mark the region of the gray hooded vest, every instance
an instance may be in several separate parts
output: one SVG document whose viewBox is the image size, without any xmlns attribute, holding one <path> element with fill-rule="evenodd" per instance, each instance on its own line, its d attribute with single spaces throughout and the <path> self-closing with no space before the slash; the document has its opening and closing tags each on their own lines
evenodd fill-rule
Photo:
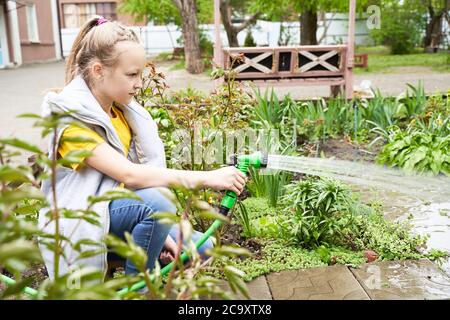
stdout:
<svg viewBox="0 0 450 320">
<path fill-rule="evenodd" d="M 111 123 L 109 116 L 104 111 L 81 76 L 76 76 L 59 94 L 52 92 L 45 96 L 42 106 L 42 116 L 47 116 L 53 113 L 61 113 L 73 110 L 69 117 L 63 117 L 63 122 L 80 121 L 96 132 L 117 151 L 124 154 L 123 146 Z M 58 167 L 56 177 L 56 192 L 58 209 L 65 208 L 74 210 L 88 208 L 88 196 L 99 196 L 119 186 L 119 182 L 87 165 L 80 170 L 74 170 L 64 167 Z M 132 132 L 132 138 L 128 158 L 131 162 L 160 167 L 166 167 L 163 143 L 157 134 L 157 127 L 150 114 L 140 105 L 133 100 L 130 104 L 120 107 L 127 121 Z M 82 239 L 87 239 L 100 242 L 109 231 L 109 202 L 105 201 L 95 204 L 92 208 L 99 216 L 100 226 L 93 225 L 83 220 L 75 219 L 60 218 L 60 233 L 75 243 Z M 70 245 L 62 241 L 65 258 L 60 259 L 59 270 L 59 276 L 74 270 L 81 266 L 85 266 L 99 269 L 105 273 L 107 268 L 106 253 L 99 254 L 88 258 L 77 259 L 80 252 L 73 250 Z M 53 251 L 48 250 L 45 245 L 40 245 L 41 252 L 49 275 L 53 280 L 54 274 L 54 260 Z M 45 208 L 40 211 L 38 225 L 44 232 L 54 233 L 55 227 L 54 222 L 50 222 L 45 214 L 49 209 Z M 52 203 L 52 196 L 51 181 L 48 179 L 43 181 L 41 188 L 49 203 Z M 50 136 L 48 156 L 52 158 L 53 142 L 53 136 Z M 58 144 L 66 125 L 57 130 L 56 136 Z M 81 245 L 81 251 L 98 249 L 98 247 L 87 245 Z"/>
</svg>

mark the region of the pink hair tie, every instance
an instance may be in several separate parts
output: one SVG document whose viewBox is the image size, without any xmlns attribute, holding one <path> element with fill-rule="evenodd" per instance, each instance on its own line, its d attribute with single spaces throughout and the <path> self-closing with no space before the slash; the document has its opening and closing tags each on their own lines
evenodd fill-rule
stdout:
<svg viewBox="0 0 450 320">
<path fill-rule="evenodd" d="M 100 17 L 97 21 L 97 26 L 107 22 L 109 21 L 103 17 Z"/>
</svg>

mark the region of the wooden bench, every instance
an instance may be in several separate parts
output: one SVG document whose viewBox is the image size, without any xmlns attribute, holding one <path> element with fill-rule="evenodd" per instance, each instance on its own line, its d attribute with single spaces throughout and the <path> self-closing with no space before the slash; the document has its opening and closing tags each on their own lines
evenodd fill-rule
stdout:
<svg viewBox="0 0 450 320">
<path fill-rule="evenodd" d="M 354 65 L 355 67 L 366 68 L 368 67 L 368 54 L 355 54 Z"/>
<path fill-rule="evenodd" d="M 323 45 L 279 47 L 233 47 L 223 48 L 221 40 L 220 6 L 221 0 L 214 0 L 215 39 L 214 44 L 214 61 L 217 66 L 234 70 L 236 74 L 236 81 L 251 81 L 257 84 L 262 83 L 276 85 L 289 85 L 302 86 L 306 85 L 323 86 L 330 86 L 332 95 L 336 96 L 340 91 L 345 93 L 345 99 L 353 99 L 353 78 L 354 56 L 356 0 L 349 0 L 349 12 L 348 37 L 345 45 Z M 244 61 L 231 65 L 234 55 L 243 55 Z"/>
<path fill-rule="evenodd" d="M 341 88 L 345 90 L 346 85 L 347 49 L 346 45 L 335 45 L 333 46 L 312 46 L 278 47 L 274 48 L 262 47 L 240 48 L 224 48 L 223 53 L 223 66 L 228 69 L 235 71 L 235 80 L 240 81 L 251 81 L 257 84 L 317 86 L 322 85 L 330 86 L 334 96 Z M 242 61 L 236 61 L 234 57 L 240 55 Z"/>
</svg>

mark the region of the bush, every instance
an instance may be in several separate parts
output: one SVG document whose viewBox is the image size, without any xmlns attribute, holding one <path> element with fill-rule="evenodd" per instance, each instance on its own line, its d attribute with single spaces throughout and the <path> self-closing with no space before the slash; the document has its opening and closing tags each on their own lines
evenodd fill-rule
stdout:
<svg viewBox="0 0 450 320">
<path fill-rule="evenodd" d="M 303 180 L 295 182 L 286 186 L 286 191 L 285 195 L 282 199 L 282 203 L 285 207 L 285 215 L 286 219 L 282 222 L 282 227 L 286 238 L 306 248 L 316 248 L 322 245 L 340 245 L 344 243 L 343 232 L 346 228 L 351 228 L 356 212 L 357 204 L 353 196 L 349 187 L 337 181 L 325 178 L 308 178 Z"/>
<path fill-rule="evenodd" d="M 204 57 L 211 57 L 213 54 L 213 49 L 214 51 L 213 45 L 208 36 L 206 30 L 200 29 L 199 30 L 199 44 L 201 55 Z M 180 35 L 180 36 L 176 41 L 179 46 L 184 46 L 184 39 L 182 35 Z M 184 50 L 182 53 L 184 60 Z"/>
<path fill-rule="evenodd" d="M 450 119 L 439 114 L 435 115 L 426 122 L 421 120 L 414 120 L 405 131 L 396 126 L 392 127 L 389 131 L 388 142 L 384 147 L 378 156 L 377 161 L 381 164 L 385 164 L 392 167 L 396 166 L 405 169 L 409 174 L 413 172 L 430 175 L 437 175 L 442 173 L 450 177 Z"/>
<path fill-rule="evenodd" d="M 208 57 L 212 57 L 213 55 L 214 48 L 213 44 L 208 37 L 206 32 L 204 30 L 200 30 L 199 37 L 199 43 L 202 56 Z"/>
<path fill-rule="evenodd" d="M 389 46 L 392 54 L 407 54 L 412 52 L 415 46 L 421 44 L 421 33 L 424 21 L 422 16 L 411 8 L 409 8 L 410 4 L 400 4 L 395 1 L 387 3 L 383 6 L 382 11 L 381 28 L 371 30 L 371 35 L 377 44 L 383 44 Z"/>
<path fill-rule="evenodd" d="M 248 30 L 244 43 L 244 47 L 256 47 L 257 45 L 254 40 L 254 39 L 250 30 Z"/>
</svg>

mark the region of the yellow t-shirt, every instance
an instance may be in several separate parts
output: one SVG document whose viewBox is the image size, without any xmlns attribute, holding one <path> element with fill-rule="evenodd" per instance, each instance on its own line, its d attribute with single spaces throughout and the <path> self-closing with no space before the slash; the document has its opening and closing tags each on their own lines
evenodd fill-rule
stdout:
<svg viewBox="0 0 450 320">
<path fill-rule="evenodd" d="M 64 131 L 61 138 L 61 142 L 58 147 L 58 152 L 61 157 L 64 157 L 69 152 L 77 150 L 84 150 L 91 151 L 99 144 L 106 141 L 97 133 L 90 129 L 77 127 L 73 125 L 68 126 Z M 110 119 L 115 130 L 124 147 L 125 155 L 128 155 L 131 139 L 131 131 L 127 122 L 121 110 L 113 105 L 111 112 L 113 115 Z M 65 138 L 73 138 L 81 136 L 91 138 L 94 142 L 80 142 L 64 141 Z M 71 164 L 72 169 L 77 170 L 81 169 L 84 165 L 76 164 Z M 123 183 L 119 186 L 123 187 Z"/>
</svg>

